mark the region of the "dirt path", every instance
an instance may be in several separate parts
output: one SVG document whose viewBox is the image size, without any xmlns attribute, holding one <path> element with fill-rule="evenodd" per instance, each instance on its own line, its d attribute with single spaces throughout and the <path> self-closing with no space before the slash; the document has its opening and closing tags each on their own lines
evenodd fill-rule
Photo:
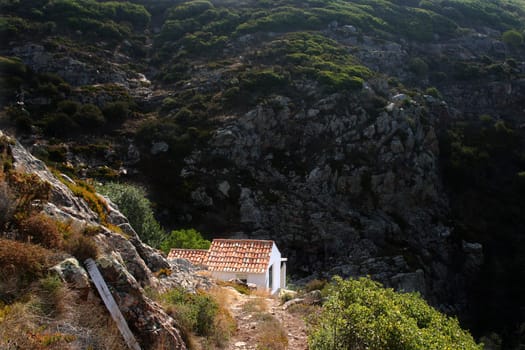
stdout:
<svg viewBox="0 0 525 350">
<path fill-rule="evenodd" d="M 301 317 L 287 312 L 283 308 L 278 298 L 261 295 L 247 295 L 241 294 L 232 288 L 227 288 L 228 292 L 230 311 L 235 318 L 238 326 L 236 334 L 232 337 L 229 344 L 226 348 L 228 350 L 256 350 L 259 342 L 265 331 L 263 323 L 275 318 L 280 324 L 279 325 L 288 341 L 287 347 L 278 346 L 280 343 L 276 334 L 269 334 L 275 337 L 274 349 L 278 349 L 303 350 L 308 349 L 307 342 L 306 327 L 304 322 Z"/>
</svg>

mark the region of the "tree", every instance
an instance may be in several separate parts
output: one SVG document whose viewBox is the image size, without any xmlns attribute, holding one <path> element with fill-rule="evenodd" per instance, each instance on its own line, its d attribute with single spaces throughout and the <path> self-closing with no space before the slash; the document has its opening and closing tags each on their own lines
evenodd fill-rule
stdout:
<svg viewBox="0 0 525 350">
<path fill-rule="evenodd" d="M 131 225 L 143 241 L 153 247 L 159 248 L 161 243 L 165 236 L 165 232 L 154 216 L 151 203 L 146 197 L 145 190 L 135 185 L 110 182 L 98 187 L 99 192 L 109 197 L 118 206 L 120 210 L 128 219 Z"/>
<path fill-rule="evenodd" d="M 330 287 L 328 300 L 325 304 L 318 320 L 312 328 L 309 338 L 310 348 L 321 350 L 358 349 L 380 350 L 387 349 L 409 349 L 413 350 L 434 349 L 462 349 L 467 350 L 482 349 L 482 345 L 477 345 L 470 334 L 460 328 L 457 319 L 445 316 L 430 306 L 416 293 L 398 293 L 390 289 L 383 288 L 380 283 L 375 282 L 367 278 L 361 278 L 357 280 L 344 280 L 339 277 L 335 277 Z"/>
<path fill-rule="evenodd" d="M 165 238 L 160 247 L 166 254 L 173 248 L 198 249 L 208 249 L 212 243 L 208 240 L 204 239 L 200 233 L 194 229 L 183 229 L 181 230 L 174 230 Z"/>
<path fill-rule="evenodd" d="M 502 34 L 502 41 L 506 44 L 513 47 L 517 47 L 522 45 L 524 40 L 523 35 L 519 31 L 515 30 L 508 30 Z"/>
</svg>

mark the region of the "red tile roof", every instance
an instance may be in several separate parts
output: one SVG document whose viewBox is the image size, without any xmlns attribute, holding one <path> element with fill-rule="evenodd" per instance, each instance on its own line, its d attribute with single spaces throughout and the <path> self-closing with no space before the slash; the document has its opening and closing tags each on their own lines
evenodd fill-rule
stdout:
<svg viewBox="0 0 525 350">
<path fill-rule="evenodd" d="M 264 273 L 268 267 L 271 253 L 274 242 L 267 240 L 258 240 L 214 239 L 210 247 L 208 258 L 206 265 L 210 271 L 240 272 L 246 273 Z"/>
<path fill-rule="evenodd" d="M 189 261 L 195 265 L 205 265 L 207 260 L 209 250 L 199 249 L 171 249 L 168 255 L 168 259 L 175 259 L 180 258 L 185 259 Z"/>
</svg>

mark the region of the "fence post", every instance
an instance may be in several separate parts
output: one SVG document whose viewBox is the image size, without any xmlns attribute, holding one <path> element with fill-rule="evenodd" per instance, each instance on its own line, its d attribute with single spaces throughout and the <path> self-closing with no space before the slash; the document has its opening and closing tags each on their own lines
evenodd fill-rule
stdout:
<svg viewBox="0 0 525 350">
<path fill-rule="evenodd" d="M 136 340 L 127 323 L 116 303 L 96 265 L 95 261 L 88 259 L 83 263 L 86 265 L 88 272 L 98 291 L 106 307 L 109 311 L 129 348 L 133 350 L 141 350 L 140 346 Z"/>
</svg>

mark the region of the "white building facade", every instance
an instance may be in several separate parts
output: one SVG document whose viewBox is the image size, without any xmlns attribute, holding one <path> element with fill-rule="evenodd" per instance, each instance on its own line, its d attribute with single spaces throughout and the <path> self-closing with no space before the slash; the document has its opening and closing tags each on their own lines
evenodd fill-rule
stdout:
<svg viewBox="0 0 525 350">
<path fill-rule="evenodd" d="M 211 273 L 212 277 L 218 280 L 227 281 L 234 279 L 238 279 L 248 283 L 256 285 L 258 289 L 268 290 L 271 294 L 275 294 L 281 289 L 286 287 L 286 263 L 287 259 L 282 258 L 281 254 L 274 241 L 266 240 L 247 240 L 225 239 L 214 239 L 206 257 L 202 258 L 203 251 L 184 249 L 173 249 L 167 257 L 171 259 L 178 258 L 185 258 L 193 263 L 205 266 Z M 199 261 L 195 261 L 195 256 L 199 256 Z"/>
</svg>

